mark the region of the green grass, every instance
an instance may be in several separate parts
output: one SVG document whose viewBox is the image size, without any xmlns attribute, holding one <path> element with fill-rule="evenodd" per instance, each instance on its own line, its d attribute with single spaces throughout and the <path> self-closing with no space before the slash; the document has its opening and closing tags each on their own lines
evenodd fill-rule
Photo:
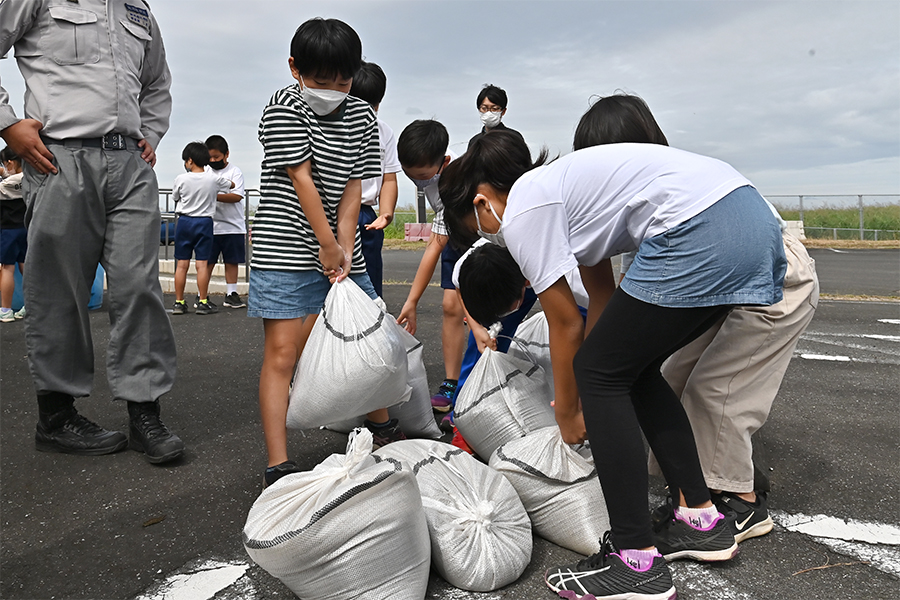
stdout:
<svg viewBox="0 0 900 600">
<path fill-rule="evenodd" d="M 404 239 L 405 235 L 404 223 L 416 223 L 416 214 L 413 212 L 396 212 L 392 223 L 384 230 L 386 239 Z M 434 213 L 428 209 L 426 215 L 428 222 L 431 222 Z"/>
<path fill-rule="evenodd" d="M 827 207 L 803 211 L 804 227 L 844 228 L 859 229 L 859 208 L 831 208 Z M 863 213 L 864 229 L 892 230 L 900 230 L 900 205 L 880 206 L 864 207 Z M 800 220 L 799 210 L 778 210 L 784 220 Z"/>
</svg>

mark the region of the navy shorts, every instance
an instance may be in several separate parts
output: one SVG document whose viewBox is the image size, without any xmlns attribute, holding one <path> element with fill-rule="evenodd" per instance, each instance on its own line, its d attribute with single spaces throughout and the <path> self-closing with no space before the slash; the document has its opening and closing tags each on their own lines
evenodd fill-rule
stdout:
<svg viewBox="0 0 900 600">
<path fill-rule="evenodd" d="M 25 262 L 27 246 L 27 231 L 25 227 L 17 227 L 19 228 L 0 229 L 0 264 L 8 265 Z"/>
<path fill-rule="evenodd" d="M 245 235 L 240 233 L 235 234 L 214 234 L 211 254 L 208 260 L 212 264 L 216 263 L 221 255 L 224 264 L 243 264 L 245 261 Z"/>
<path fill-rule="evenodd" d="M 448 241 L 441 254 L 441 289 L 454 290 L 457 288 L 453 283 L 452 276 L 455 265 L 463 253 L 456 250 Z"/>
<path fill-rule="evenodd" d="M 193 253 L 196 260 L 209 260 L 212 252 L 213 238 L 213 217 L 194 217 L 182 215 L 178 217 L 176 224 L 174 256 L 175 260 L 191 260 Z"/>
</svg>

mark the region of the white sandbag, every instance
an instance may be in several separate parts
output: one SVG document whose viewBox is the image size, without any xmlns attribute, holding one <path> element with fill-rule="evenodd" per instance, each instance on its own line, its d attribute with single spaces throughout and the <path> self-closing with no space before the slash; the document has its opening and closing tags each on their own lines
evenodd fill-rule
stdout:
<svg viewBox="0 0 900 600">
<path fill-rule="evenodd" d="M 244 546 L 251 559 L 305 600 L 332 600 L 336 598 L 364 598 L 368 600 L 422 600 L 426 592 L 430 567 L 430 545 L 427 525 L 414 475 L 398 461 L 372 456 L 372 435 L 364 429 L 351 436 L 346 455 L 333 454 L 311 471 L 285 476 L 264 490 L 250 510 L 243 532 Z"/>
<path fill-rule="evenodd" d="M 390 444 L 377 450 L 375 455 L 397 459 L 414 472 L 421 495 L 431 540 L 432 565 L 445 580 L 455 587 L 472 591 L 491 591 L 517 580 L 531 560 L 532 540 L 531 525 L 526 512 L 515 490 L 503 476 L 462 450 L 445 443 L 427 440 L 407 440 Z"/>
<path fill-rule="evenodd" d="M 313 327 L 295 371 L 286 422 L 289 428 L 307 428 L 323 426 L 353 415 L 360 415 L 408 400 L 411 390 L 407 384 L 408 374 L 406 351 L 392 318 L 377 306 L 350 277 L 332 285 L 326 297 L 323 309 Z"/>
<path fill-rule="evenodd" d="M 454 423 L 471 448 L 479 455 L 487 460 L 496 448 L 511 440 L 519 438 L 532 431 L 556 424 L 553 409 L 550 405 L 550 392 L 541 367 L 501 352 L 496 352 L 487 348 L 482 354 L 459 393 L 454 410 Z"/>
<path fill-rule="evenodd" d="M 490 459 L 489 465 L 504 475 L 516 489 L 531 519 L 535 532 L 540 536 L 558 545 L 585 555 L 592 555 L 600 550 L 599 540 L 610 527 L 606 505 L 588 444 L 571 446 L 564 442 L 557 425 L 530 433 L 522 438 L 511 441 L 497 449 Z"/>
<path fill-rule="evenodd" d="M 423 344 L 397 324 L 398 333 L 406 348 L 408 365 L 408 384 L 411 389 L 409 401 L 388 407 L 389 418 L 398 419 L 401 430 L 409 438 L 422 438 L 437 439 L 443 435 L 435 420 L 431 404 L 426 370 L 423 359 Z M 330 424 L 325 427 L 336 432 L 346 433 L 357 427 L 362 427 L 366 416 L 362 416 Z"/>
<path fill-rule="evenodd" d="M 511 356 L 536 363 L 543 368 L 551 393 L 553 389 L 553 377 L 550 353 L 549 328 L 545 313 L 541 311 L 523 321 L 516 330 L 508 351 Z"/>
</svg>

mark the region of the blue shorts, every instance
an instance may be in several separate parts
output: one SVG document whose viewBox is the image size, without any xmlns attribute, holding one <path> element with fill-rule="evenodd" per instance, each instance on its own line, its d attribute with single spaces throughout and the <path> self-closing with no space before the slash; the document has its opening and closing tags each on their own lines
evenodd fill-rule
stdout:
<svg viewBox="0 0 900 600">
<path fill-rule="evenodd" d="M 699 214 L 664 233 L 644 240 L 620 286 L 628 295 L 647 303 L 670 308 L 705 307 L 727 305 L 771 305 L 781 300 L 786 261 L 780 225 L 761 196 L 753 187 L 745 186 L 733 191 Z"/>
<path fill-rule="evenodd" d="M 456 288 L 452 280 L 453 271 L 456 263 L 463 253 L 456 250 L 448 241 L 441 254 L 441 288 L 448 290 L 455 290 Z"/>
<path fill-rule="evenodd" d="M 18 228 L 0 229 L 0 264 L 9 265 L 25 262 L 27 246 L 27 231 L 25 227 L 16 227 Z"/>
<path fill-rule="evenodd" d="M 194 253 L 196 260 L 209 260 L 212 252 L 213 238 L 213 217 L 196 217 L 180 215 L 176 223 L 174 256 L 175 260 L 191 260 Z"/>
<path fill-rule="evenodd" d="M 319 313 L 323 307 L 326 296 L 331 286 L 328 278 L 318 271 L 292 271 L 252 269 L 250 275 L 247 316 L 270 319 L 293 319 Z M 377 295 L 367 274 L 350 274 L 350 278 L 371 298 L 376 299 Z"/>
<path fill-rule="evenodd" d="M 245 235 L 240 233 L 235 234 L 214 234 L 213 239 L 212 249 L 208 259 L 211 264 L 218 262 L 220 254 L 224 264 L 243 264 L 245 261 Z"/>
</svg>

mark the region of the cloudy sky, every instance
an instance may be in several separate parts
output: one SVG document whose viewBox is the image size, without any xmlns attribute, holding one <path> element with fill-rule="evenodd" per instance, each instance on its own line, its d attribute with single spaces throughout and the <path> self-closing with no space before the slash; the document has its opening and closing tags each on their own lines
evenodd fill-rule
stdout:
<svg viewBox="0 0 900 600">
<path fill-rule="evenodd" d="M 230 141 L 232 161 L 244 170 L 249 187 L 258 187 L 261 150 L 255 134 L 262 108 L 274 90 L 292 83 L 287 63 L 290 39 L 298 24 L 313 16 L 341 18 L 355 28 L 362 39 L 365 58 L 382 65 L 388 77 L 388 90 L 379 115 L 398 132 L 413 119 L 436 118 L 448 126 L 452 148 L 460 153 L 481 126 L 474 98 L 487 81 L 507 90 L 510 100 L 504 123 L 522 133 L 535 153 L 544 144 L 554 153 L 570 152 L 574 127 L 594 96 L 624 91 L 642 96 L 649 104 L 672 145 L 725 160 L 749 177 L 764 194 L 900 194 L 900 3 L 893 1 L 643 1 L 363 0 L 359 1 L 259 0 L 151 0 L 163 34 L 174 79 L 172 126 L 158 149 L 160 186 L 167 188 L 182 169 L 180 151 L 187 142 L 219 132 Z M 0 61 L 0 76 L 20 115 L 23 86 L 13 60 Z M 413 186 L 402 183 L 400 204 L 413 202 Z"/>
</svg>

